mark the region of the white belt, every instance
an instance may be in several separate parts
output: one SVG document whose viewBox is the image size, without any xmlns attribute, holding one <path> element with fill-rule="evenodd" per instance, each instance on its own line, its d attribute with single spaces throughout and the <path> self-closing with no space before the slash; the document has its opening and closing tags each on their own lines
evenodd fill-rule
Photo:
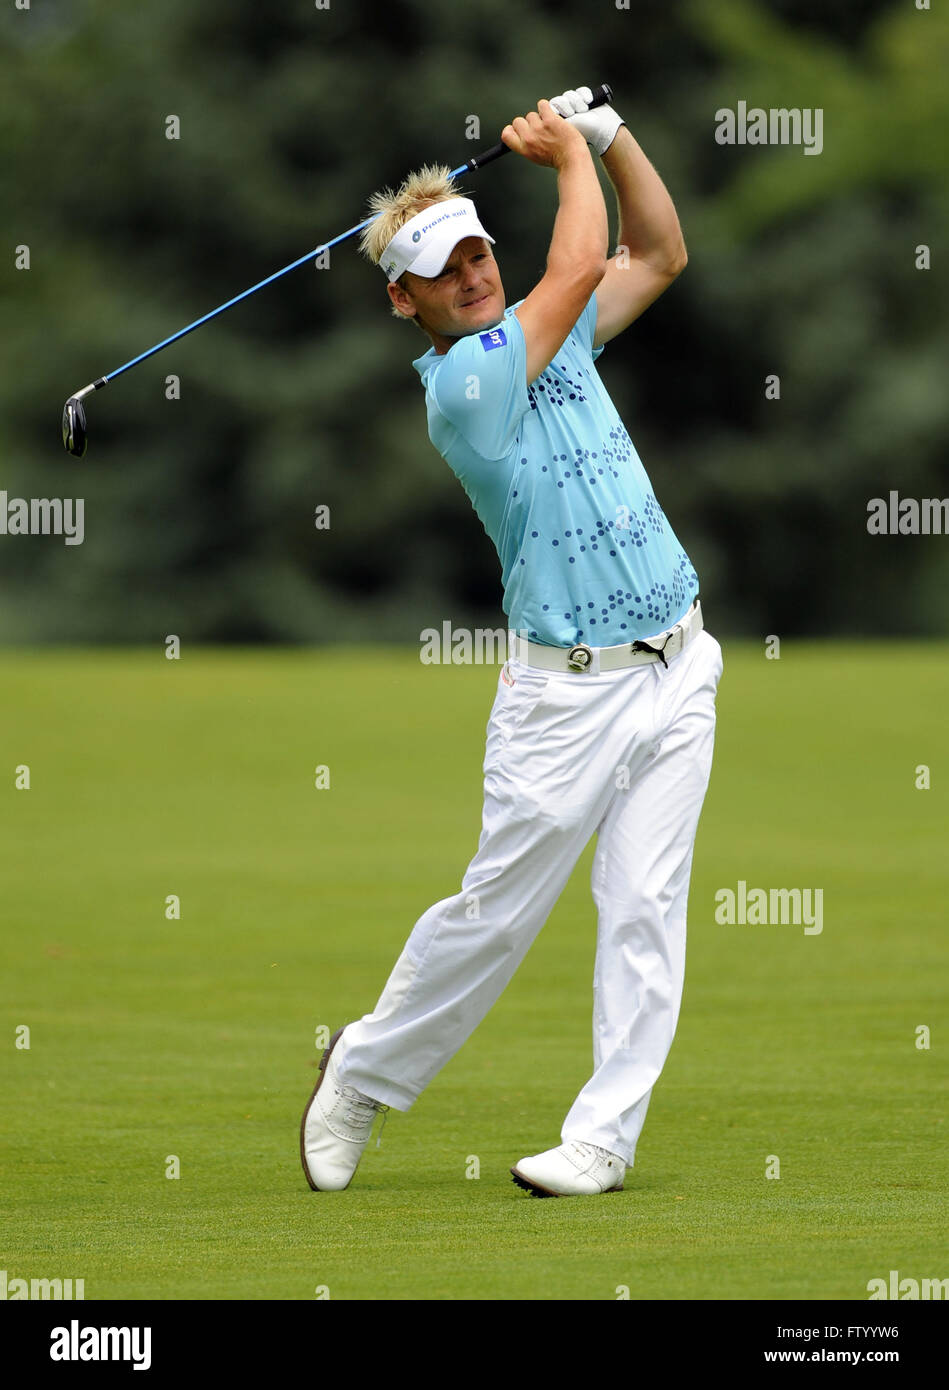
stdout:
<svg viewBox="0 0 949 1390">
<path fill-rule="evenodd" d="M 700 603 L 697 598 L 682 619 L 671 628 L 654 636 L 615 646 L 595 648 L 581 642 L 570 648 L 558 648 L 530 641 L 513 631 L 509 632 L 509 657 L 526 665 L 550 671 L 584 674 L 594 674 L 661 661 L 666 665 L 670 659 L 678 655 L 704 627 Z"/>
</svg>

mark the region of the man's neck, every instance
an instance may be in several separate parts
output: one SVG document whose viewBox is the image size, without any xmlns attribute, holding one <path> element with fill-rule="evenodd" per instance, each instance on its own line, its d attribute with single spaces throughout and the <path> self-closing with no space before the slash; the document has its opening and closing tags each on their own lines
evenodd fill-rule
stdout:
<svg viewBox="0 0 949 1390">
<path fill-rule="evenodd" d="M 437 335 L 430 332 L 429 334 L 436 355 L 445 355 L 456 342 L 460 341 L 460 336 L 450 337 L 446 337 L 442 335 Z"/>
</svg>

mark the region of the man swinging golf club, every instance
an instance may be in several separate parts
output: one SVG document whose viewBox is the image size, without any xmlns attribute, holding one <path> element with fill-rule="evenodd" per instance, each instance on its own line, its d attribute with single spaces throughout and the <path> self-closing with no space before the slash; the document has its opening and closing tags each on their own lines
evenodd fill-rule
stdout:
<svg viewBox="0 0 949 1390">
<path fill-rule="evenodd" d="M 560 1144 L 514 1164 L 514 1182 L 538 1196 L 592 1195 L 620 1191 L 676 1029 L 684 975 L 687 900 L 695 834 L 711 767 L 721 648 L 703 628 L 696 575 L 657 501 L 639 457 L 593 365 L 605 343 L 629 326 L 671 284 L 687 262 L 673 201 L 632 135 L 610 105 L 589 110 L 590 89 L 566 92 L 505 126 L 501 140 L 524 159 L 556 170 L 559 201 L 545 274 L 525 299 L 507 309 L 492 239 L 442 169 L 427 168 L 371 199 L 376 218 L 362 234 L 363 251 L 384 270 L 394 313 L 415 320 L 433 346 L 413 363 L 424 385 L 430 438 L 460 480 L 499 554 L 513 653 L 502 668 L 487 730 L 482 833 L 458 894 L 432 906 L 416 923 L 373 1012 L 341 1029 L 330 1042 L 301 1125 L 301 1159 L 311 1189 L 343 1189 L 349 1185 L 380 1109 L 406 1110 L 472 1033 L 503 991 L 547 918 L 588 841 L 597 834 L 592 887 L 599 920 L 594 976 L 593 1072 L 565 1116 Z M 619 201 L 619 252 L 607 260 L 607 211 L 588 144 L 602 159 Z"/>
</svg>

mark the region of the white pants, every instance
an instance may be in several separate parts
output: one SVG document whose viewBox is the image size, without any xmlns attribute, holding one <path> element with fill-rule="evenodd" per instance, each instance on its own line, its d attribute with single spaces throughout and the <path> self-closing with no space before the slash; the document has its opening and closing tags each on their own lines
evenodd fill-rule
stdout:
<svg viewBox="0 0 949 1390">
<path fill-rule="evenodd" d="M 720 645 L 704 630 L 666 667 L 659 662 L 598 675 L 547 673 L 511 660 L 502 668 L 487 733 L 482 834 L 458 894 L 435 904 L 419 918 L 373 1012 L 347 1027 L 334 1052 L 340 1079 L 376 1100 L 405 1111 L 472 1033 L 505 988 L 539 932 L 594 832 L 598 838 L 591 879 L 599 930 L 593 984 L 593 1071 L 565 1118 L 561 1137 L 594 1143 L 632 1164 L 653 1086 L 665 1062 L 676 1030 L 684 977 L 687 903 L 694 839 L 712 762 L 716 692 L 722 668 Z"/>
</svg>

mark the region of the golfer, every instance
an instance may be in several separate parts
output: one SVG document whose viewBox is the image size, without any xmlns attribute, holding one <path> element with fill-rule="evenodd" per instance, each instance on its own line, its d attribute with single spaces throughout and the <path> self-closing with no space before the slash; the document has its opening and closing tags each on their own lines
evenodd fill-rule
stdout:
<svg viewBox="0 0 949 1390">
<path fill-rule="evenodd" d="M 583 87 L 546 102 L 504 128 L 501 139 L 514 153 L 556 172 L 559 200 L 545 273 L 525 299 L 508 308 L 491 236 L 441 168 L 426 168 L 371 199 L 376 218 L 363 234 L 363 250 L 384 272 L 392 309 L 421 328 L 432 346 L 413 363 L 424 386 L 430 439 L 460 480 L 499 554 L 511 640 L 487 728 L 482 831 L 458 894 L 434 905 L 417 921 L 373 1011 L 331 1038 L 301 1125 L 301 1157 L 308 1182 L 316 1191 L 348 1187 L 380 1109 L 407 1110 L 493 1006 L 541 930 L 587 843 L 597 835 L 592 884 L 599 925 L 593 979 L 593 1063 L 591 1075 L 568 1109 L 557 1146 L 517 1161 L 511 1171 L 518 1185 L 539 1196 L 595 1195 L 620 1190 L 677 1026 L 684 974 L 687 902 L 695 834 L 710 772 L 722 649 L 703 628 L 697 576 L 655 497 L 639 456 L 595 368 L 601 349 L 664 292 L 687 263 L 674 203 L 636 141 L 610 105 L 589 110 L 590 90 Z M 589 146 L 601 157 L 619 201 L 618 252 L 609 260 L 607 210 Z"/>
</svg>

